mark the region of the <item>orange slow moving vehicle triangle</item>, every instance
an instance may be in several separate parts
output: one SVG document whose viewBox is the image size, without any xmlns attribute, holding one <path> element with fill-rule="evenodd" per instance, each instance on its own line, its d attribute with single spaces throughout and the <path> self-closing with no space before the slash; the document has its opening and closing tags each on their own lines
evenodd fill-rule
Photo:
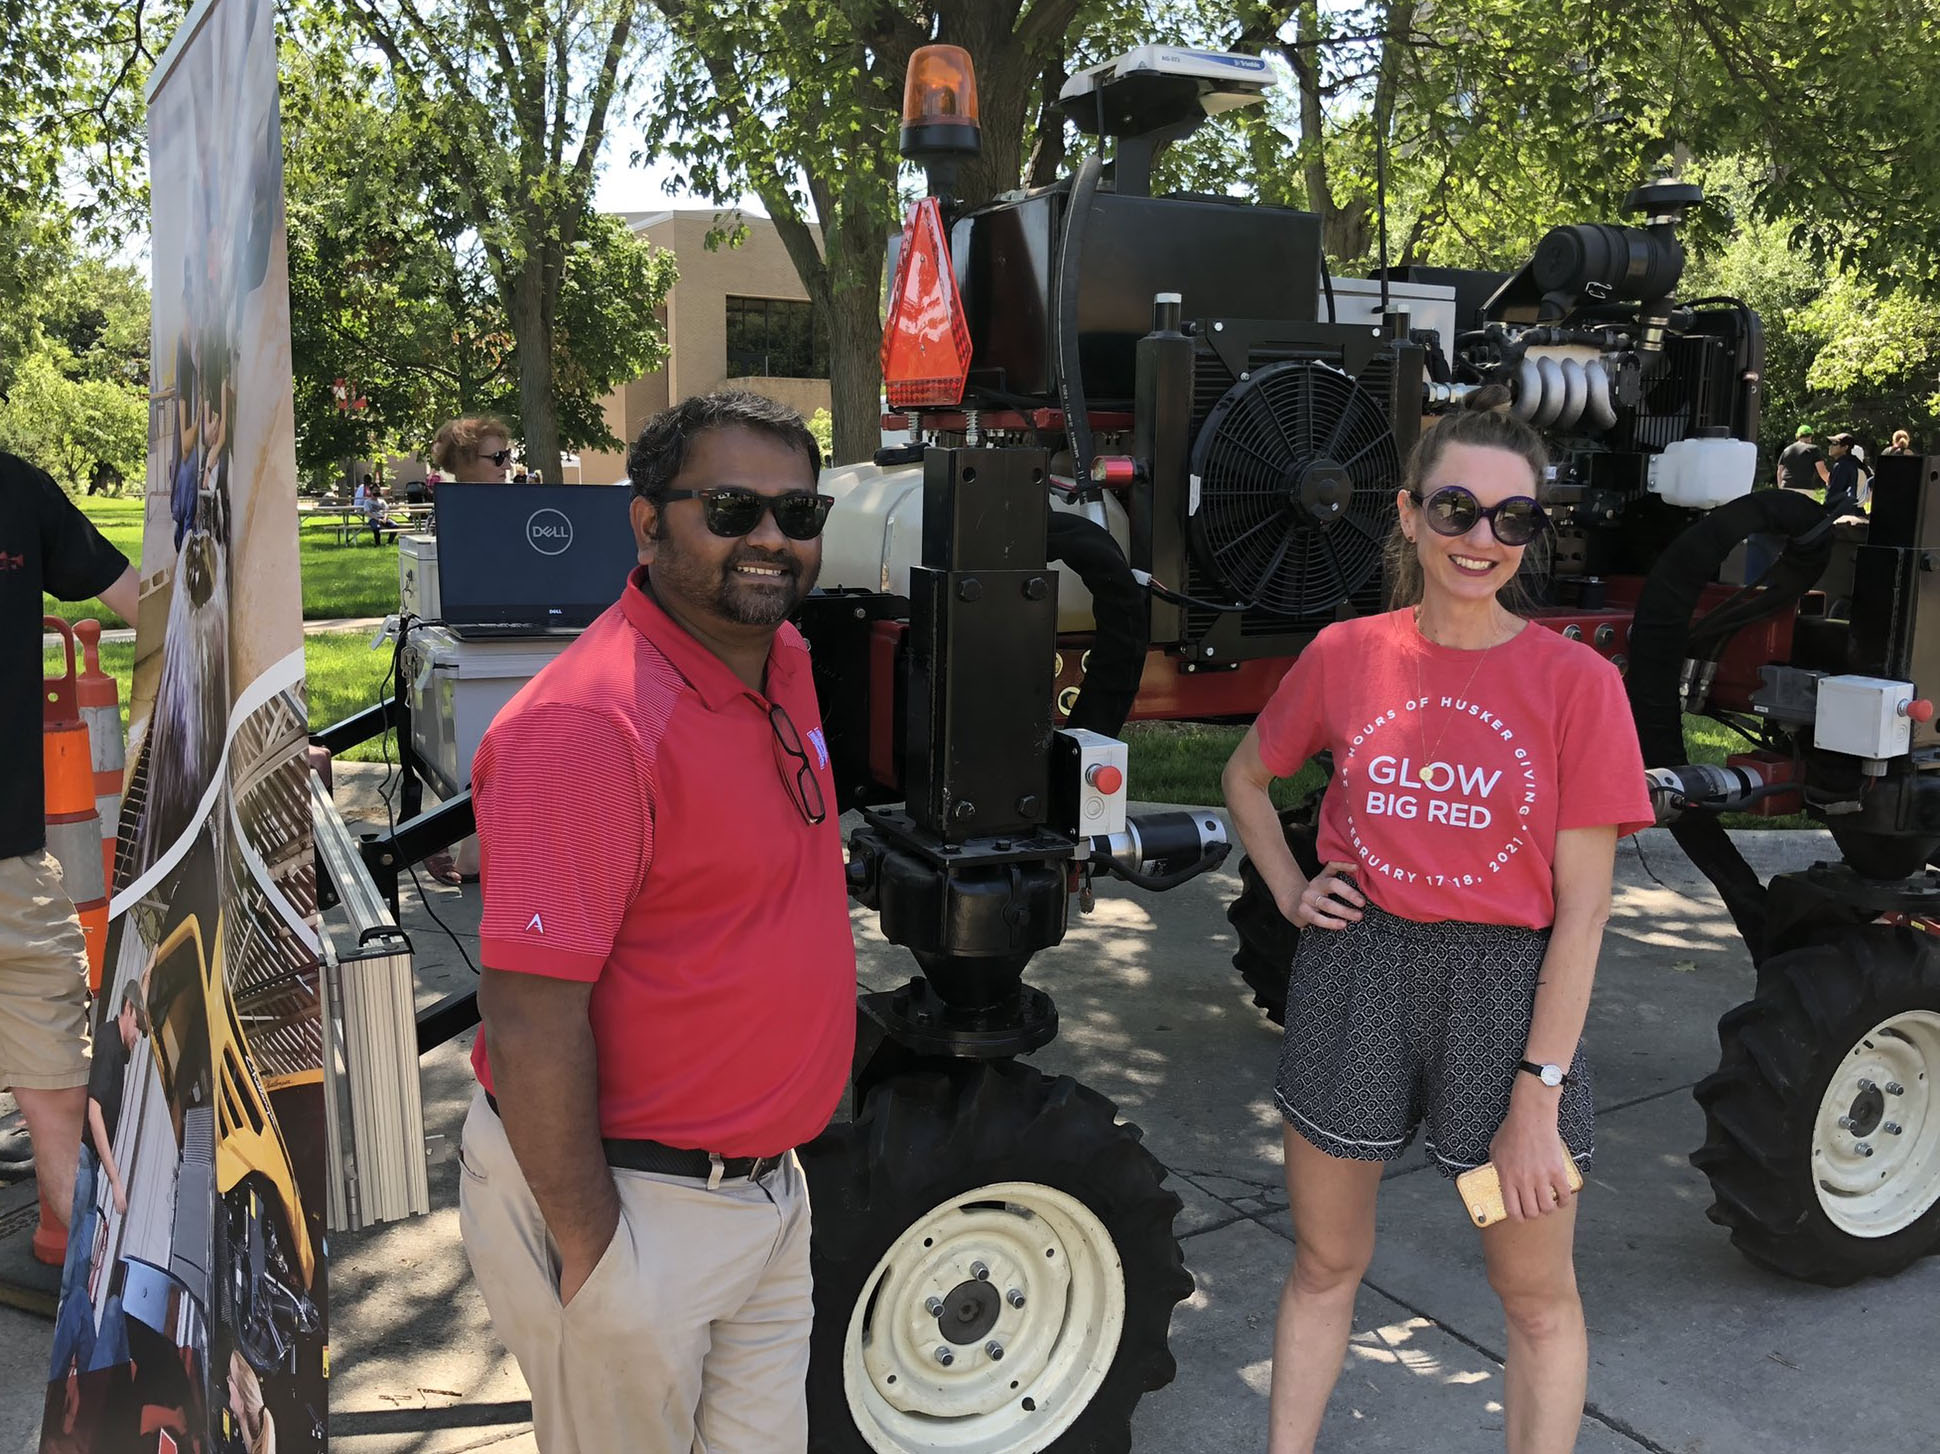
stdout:
<svg viewBox="0 0 1940 1454">
<path fill-rule="evenodd" d="M 904 234 L 881 351 L 887 399 L 890 408 L 954 406 L 961 401 L 972 354 L 967 322 L 956 288 L 937 198 L 923 198 L 912 211 Z"/>
</svg>

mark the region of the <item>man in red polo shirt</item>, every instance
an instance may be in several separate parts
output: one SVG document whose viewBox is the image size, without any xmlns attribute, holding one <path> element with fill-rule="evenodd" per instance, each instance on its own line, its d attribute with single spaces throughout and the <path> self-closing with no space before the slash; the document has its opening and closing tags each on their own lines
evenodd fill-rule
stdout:
<svg viewBox="0 0 1940 1454">
<path fill-rule="evenodd" d="M 855 965 L 834 792 L 805 643 L 785 618 L 817 578 L 828 499 L 815 493 L 820 452 L 796 413 L 751 393 L 695 397 L 651 420 L 629 451 L 633 521 L 641 562 L 618 602 L 510 702 L 486 734 L 472 767 L 484 896 L 476 1095 L 462 1135 L 461 1232 L 494 1323 L 531 1385 L 536 1437 L 545 1454 L 647 1451 L 771 1454 L 806 1447 L 805 1378 L 811 1317 L 808 1198 L 793 1148 L 823 1129 L 844 1088 L 853 1046 Z"/>
</svg>

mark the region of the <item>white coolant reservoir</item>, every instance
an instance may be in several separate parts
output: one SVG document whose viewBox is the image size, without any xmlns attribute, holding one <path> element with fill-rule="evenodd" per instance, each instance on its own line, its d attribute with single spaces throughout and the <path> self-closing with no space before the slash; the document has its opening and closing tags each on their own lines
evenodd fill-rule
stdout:
<svg viewBox="0 0 1940 1454">
<path fill-rule="evenodd" d="M 1756 481 L 1757 447 L 1751 442 L 1731 438 L 1685 439 L 1672 443 L 1649 463 L 1648 488 L 1675 506 L 1708 510 L 1750 492 Z"/>
<path fill-rule="evenodd" d="M 911 566 L 921 564 L 923 501 L 923 466 L 915 464 L 885 468 L 869 463 L 830 468 L 821 477 L 820 490 L 836 499 L 823 533 L 823 562 L 818 584 L 826 588 L 857 588 L 908 595 Z M 1059 630 L 1075 632 L 1093 629 L 1091 596 L 1077 576 L 1059 563 Z M 1129 549 L 1129 517 L 1120 502 L 1108 493 L 1103 500 L 1074 506 L 1053 493 L 1052 509 L 1083 515 L 1106 528 L 1123 549 Z"/>
</svg>

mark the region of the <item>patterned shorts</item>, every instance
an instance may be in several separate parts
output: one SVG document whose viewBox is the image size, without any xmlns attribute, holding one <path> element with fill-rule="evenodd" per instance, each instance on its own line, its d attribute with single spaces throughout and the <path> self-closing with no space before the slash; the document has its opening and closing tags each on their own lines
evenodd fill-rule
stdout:
<svg viewBox="0 0 1940 1454">
<path fill-rule="evenodd" d="M 1424 1122 L 1427 1148 L 1447 1177 L 1482 1164 L 1505 1117 L 1531 1023 L 1535 985 L 1549 937 L 1546 930 L 1458 922 L 1421 923 L 1393 916 L 1369 904 L 1359 922 L 1339 931 L 1303 929 L 1295 956 L 1274 1098 L 1289 1123 L 1311 1144 L 1339 1158 L 1383 1162 L 1399 1158 Z M 1593 1150 L 1594 1102 L 1587 1058 L 1579 1048 L 1561 1097 L 1559 1129 L 1578 1165 L 1588 1166 Z"/>
</svg>

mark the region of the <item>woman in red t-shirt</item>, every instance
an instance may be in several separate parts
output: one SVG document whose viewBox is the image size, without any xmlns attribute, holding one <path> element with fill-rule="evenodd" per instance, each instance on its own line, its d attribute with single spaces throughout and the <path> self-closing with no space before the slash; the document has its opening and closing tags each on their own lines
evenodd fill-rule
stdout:
<svg viewBox="0 0 1940 1454">
<path fill-rule="evenodd" d="M 1580 1042 L 1611 891 L 1616 839 L 1652 821 L 1639 748 L 1619 673 L 1588 646 L 1526 621 L 1503 604 L 1527 549 L 1547 525 L 1539 501 L 1547 460 L 1540 437 L 1504 412 L 1470 409 L 1447 417 L 1426 433 L 1409 461 L 1389 563 L 1397 611 L 1328 626 L 1299 657 L 1225 770 L 1225 795 L 1241 840 L 1284 915 L 1303 930 L 1293 967 L 1275 1098 L 1285 1118 L 1286 1173 L 1297 1251 L 1280 1306 L 1272 1387 L 1272 1454 L 1311 1450 L 1348 1343 L 1357 1286 L 1372 1256 L 1378 1179 L 1425 1122 L 1427 1147 L 1445 1176 L 1494 1161 L 1510 1218 L 1481 1232 L 1487 1267 L 1507 1317 L 1506 1432 L 1511 1454 L 1570 1450 L 1581 1418 L 1588 1349 L 1571 1257 L 1575 1212 L 1564 1160 L 1590 1161 L 1594 1102 Z M 1286 845 L 1267 788 L 1325 748 L 1335 763 L 1319 821 L 1321 872 L 1309 881 Z"/>
</svg>

